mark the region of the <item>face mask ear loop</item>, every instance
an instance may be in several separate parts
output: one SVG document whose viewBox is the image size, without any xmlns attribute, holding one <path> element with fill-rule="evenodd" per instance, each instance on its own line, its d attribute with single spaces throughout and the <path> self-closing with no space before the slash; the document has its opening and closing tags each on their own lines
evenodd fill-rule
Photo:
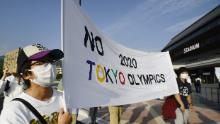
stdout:
<svg viewBox="0 0 220 124">
<path fill-rule="evenodd" d="M 18 80 L 18 84 L 21 85 L 21 78 L 22 80 L 25 81 L 24 76 L 23 78 L 23 73 L 20 73 L 19 76 Z M 25 83 L 23 81 L 23 84 Z"/>
</svg>

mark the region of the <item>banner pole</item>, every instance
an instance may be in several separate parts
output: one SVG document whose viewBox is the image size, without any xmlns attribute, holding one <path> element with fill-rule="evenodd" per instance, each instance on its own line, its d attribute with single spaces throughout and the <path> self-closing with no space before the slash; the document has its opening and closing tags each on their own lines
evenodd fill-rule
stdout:
<svg viewBox="0 0 220 124">
<path fill-rule="evenodd" d="M 63 6 L 64 2 L 63 4 L 64 0 L 61 0 L 61 50 L 64 51 L 64 50 L 63 46 L 64 48 L 63 40 L 63 15 L 64 9 L 63 11 Z"/>
<path fill-rule="evenodd" d="M 64 29 L 62 28 L 64 28 L 63 24 L 64 22 L 63 18 L 64 20 L 64 14 L 63 16 L 64 10 L 64 0 L 61 0 L 61 49 L 64 53 L 64 36 L 63 38 L 64 33 Z M 63 99 L 64 111 L 67 112 L 67 106 L 65 100 L 65 92 L 63 87 Z M 64 74 L 63 71 L 64 73 L 63 63 L 63 59 L 62 62 L 62 74 Z M 62 82 L 64 88 L 64 81 L 62 78 Z"/>
</svg>

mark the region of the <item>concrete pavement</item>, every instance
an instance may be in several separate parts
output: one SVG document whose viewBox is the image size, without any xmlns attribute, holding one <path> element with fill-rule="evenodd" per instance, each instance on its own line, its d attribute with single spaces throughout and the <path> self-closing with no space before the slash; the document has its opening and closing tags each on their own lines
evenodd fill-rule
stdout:
<svg viewBox="0 0 220 124">
<path fill-rule="evenodd" d="M 161 116 L 161 107 L 164 101 L 162 100 L 150 100 L 152 101 L 148 101 L 129 105 L 124 105 L 123 108 L 123 112 L 122 117 L 121 124 L 165 124 Z M 220 113 L 219 106 L 216 110 L 216 106 L 210 105 L 204 105 L 204 100 L 201 100 L 198 94 L 193 94 L 192 97 L 193 99 L 194 109 L 190 114 L 190 124 L 220 124 Z M 97 120 L 98 124 L 108 124 L 109 122 L 109 115 L 107 107 L 102 107 L 102 108 L 98 110 L 98 115 Z M 88 114 L 88 110 L 80 110 L 80 114 L 78 120 L 79 120 L 87 124 L 90 120 Z M 0 99 L 1 102 L 4 99 Z"/>
<path fill-rule="evenodd" d="M 150 100 L 152 101 L 143 102 L 130 105 L 127 105 L 123 106 L 123 112 L 122 117 L 121 124 L 164 124 L 167 122 L 164 122 L 161 116 L 161 107 L 164 101 L 162 100 Z M 193 110 L 190 114 L 190 124 L 215 124 L 219 123 L 220 124 L 220 111 L 216 110 L 215 110 L 212 108 L 203 104 L 201 104 L 195 101 L 194 108 Z M 100 124 L 108 124 L 109 122 L 109 115 L 107 107 L 102 107 L 104 108 L 99 109 L 98 113 L 98 117 L 97 122 Z M 79 120 L 83 121 L 83 122 L 87 123 L 89 122 L 89 118 L 87 116 L 87 122 L 85 117 L 84 119 L 81 118 L 84 116 L 80 115 Z M 84 115 L 86 115 L 85 112 Z"/>
</svg>

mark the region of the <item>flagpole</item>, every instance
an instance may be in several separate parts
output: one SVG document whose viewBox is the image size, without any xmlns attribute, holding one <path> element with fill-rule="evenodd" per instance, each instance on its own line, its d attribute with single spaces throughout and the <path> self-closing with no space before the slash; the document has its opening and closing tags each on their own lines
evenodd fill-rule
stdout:
<svg viewBox="0 0 220 124">
<path fill-rule="evenodd" d="M 63 36 L 63 15 L 64 9 L 63 11 L 63 6 L 64 2 L 63 4 L 64 0 L 61 0 L 61 50 L 64 51 L 64 47 L 63 49 L 64 46 L 63 39 L 64 41 Z"/>
<path fill-rule="evenodd" d="M 64 53 L 64 35 L 63 37 L 64 33 L 64 28 L 63 30 L 64 26 L 63 27 L 64 19 L 64 0 L 61 0 L 61 49 Z M 64 111 L 67 112 L 67 106 L 65 100 L 65 92 L 63 89 L 63 103 Z M 62 74 L 64 74 L 64 70 L 63 66 L 64 64 L 63 63 L 63 59 L 62 61 Z M 64 88 L 64 82 L 63 84 L 64 80 L 62 78 L 62 83 Z"/>
</svg>

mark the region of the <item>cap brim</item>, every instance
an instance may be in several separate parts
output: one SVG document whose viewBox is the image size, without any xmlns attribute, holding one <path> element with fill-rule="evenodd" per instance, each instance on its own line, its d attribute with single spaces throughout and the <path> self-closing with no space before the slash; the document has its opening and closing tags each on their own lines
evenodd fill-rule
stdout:
<svg viewBox="0 0 220 124">
<path fill-rule="evenodd" d="M 46 50 L 35 54 L 29 57 L 29 61 L 33 61 L 38 60 L 46 59 L 50 60 L 55 61 L 62 59 L 64 57 L 64 53 L 60 50 L 58 49 L 54 49 L 52 50 Z"/>
</svg>

